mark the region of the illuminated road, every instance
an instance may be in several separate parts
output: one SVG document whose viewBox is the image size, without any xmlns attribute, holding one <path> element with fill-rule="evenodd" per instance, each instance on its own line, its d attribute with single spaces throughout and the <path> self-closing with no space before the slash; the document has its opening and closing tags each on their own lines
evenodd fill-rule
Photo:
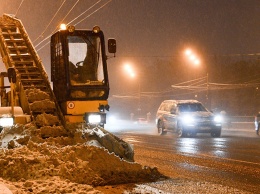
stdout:
<svg viewBox="0 0 260 194">
<path fill-rule="evenodd" d="M 130 128 L 115 132 L 115 134 L 130 143 L 134 145 L 136 162 L 153 167 L 158 167 L 159 171 L 165 175 L 174 179 L 179 178 L 183 178 L 195 181 L 205 181 L 223 185 L 254 193 L 260 193 L 260 137 L 256 137 L 254 129 L 224 129 L 220 138 L 213 138 L 208 134 L 199 134 L 193 138 L 179 138 L 172 134 L 168 134 L 164 136 L 160 136 L 155 133 L 156 129 L 152 126 L 137 126 L 134 128 Z"/>
</svg>

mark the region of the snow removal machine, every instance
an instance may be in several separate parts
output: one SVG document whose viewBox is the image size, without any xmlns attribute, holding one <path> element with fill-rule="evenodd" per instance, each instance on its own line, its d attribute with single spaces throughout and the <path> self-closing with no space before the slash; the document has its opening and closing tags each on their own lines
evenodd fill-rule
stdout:
<svg viewBox="0 0 260 194">
<path fill-rule="evenodd" d="M 0 19 L 0 52 L 7 71 L 0 74 L 0 93 L 1 97 L 0 118 L 0 126 L 12 125 L 14 123 L 22 123 L 35 122 L 38 127 L 49 126 L 66 126 L 66 123 L 76 123 L 85 122 L 91 125 L 98 125 L 103 126 L 106 122 L 106 113 L 109 109 L 108 101 L 109 91 L 109 83 L 107 65 L 107 59 L 104 35 L 97 25 L 91 30 L 78 30 L 72 25 L 60 30 L 51 36 L 50 48 L 51 54 L 51 75 L 52 87 L 41 60 L 38 55 L 21 21 L 13 16 L 5 14 Z M 116 50 L 116 43 L 115 39 L 108 39 L 108 51 L 115 54 Z M 9 78 L 8 87 L 4 84 Z"/>
</svg>

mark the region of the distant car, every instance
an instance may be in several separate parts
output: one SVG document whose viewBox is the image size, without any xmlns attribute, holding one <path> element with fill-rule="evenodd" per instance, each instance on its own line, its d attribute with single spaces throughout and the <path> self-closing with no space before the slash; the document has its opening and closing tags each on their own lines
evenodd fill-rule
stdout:
<svg viewBox="0 0 260 194">
<path fill-rule="evenodd" d="M 148 124 L 148 121 L 144 118 L 138 118 L 136 122 L 134 123 L 137 124 Z"/>
<path fill-rule="evenodd" d="M 210 133 L 212 137 L 220 137 L 222 128 L 221 119 L 220 115 L 215 115 L 211 112 L 206 109 L 199 101 L 195 100 L 166 100 L 161 103 L 158 109 L 156 116 L 156 122 L 159 135 L 163 135 L 167 133 L 167 131 L 171 131 L 177 133 L 179 137 L 194 136 L 198 133 Z"/>
</svg>

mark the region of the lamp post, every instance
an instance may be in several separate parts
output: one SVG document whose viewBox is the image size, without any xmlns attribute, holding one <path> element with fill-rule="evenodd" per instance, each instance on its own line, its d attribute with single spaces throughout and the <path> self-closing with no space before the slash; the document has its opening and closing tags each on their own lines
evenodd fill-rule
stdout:
<svg viewBox="0 0 260 194">
<path fill-rule="evenodd" d="M 184 51 L 184 54 L 189 63 L 190 63 L 195 67 L 199 67 L 201 65 L 201 61 L 197 54 L 191 49 L 190 50 L 189 48 Z M 209 97 L 209 76 L 207 71 L 206 76 L 206 91 L 207 89 L 206 96 L 206 102 L 208 106 L 210 106 Z"/>
<path fill-rule="evenodd" d="M 124 68 L 126 73 L 128 73 L 129 77 L 133 79 L 137 78 L 136 77 L 136 74 L 131 64 L 127 63 L 125 65 L 124 63 Z M 140 79 L 138 79 L 138 110 L 137 108 L 138 112 L 138 116 L 140 116 L 141 108 L 140 100 L 141 98 L 141 86 Z"/>
</svg>

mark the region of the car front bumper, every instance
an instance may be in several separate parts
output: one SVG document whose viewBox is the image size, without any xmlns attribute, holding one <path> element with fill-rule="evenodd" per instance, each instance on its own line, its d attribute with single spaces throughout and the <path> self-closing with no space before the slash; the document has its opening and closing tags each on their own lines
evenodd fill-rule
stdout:
<svg viewBox="0 0 260 194">
<path fill-rule="evenodd" d="M 186 132 L 197 133 L 209 133 L 217 131 L 220 131 L 222 129 L 222 125 L 220 124 L 214 124 L 216 123 L 209 124 L 205 124 L 201 123 L 203 124 L 186 125 L 183 126 L 183 128 Z"/>
</svg>

